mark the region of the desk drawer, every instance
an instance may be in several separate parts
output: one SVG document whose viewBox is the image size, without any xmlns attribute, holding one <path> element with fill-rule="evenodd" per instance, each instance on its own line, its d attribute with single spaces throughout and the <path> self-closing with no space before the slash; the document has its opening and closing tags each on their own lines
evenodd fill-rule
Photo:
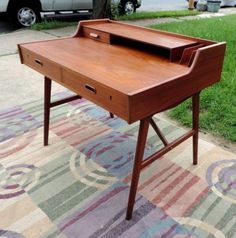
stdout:
<svg viewBox="0 0 236 238">
<path fill-rule="evenodd" d="M 103 32 L 92 29 L 85 27 L 83 27 L 83 33 L 85 37 L 95 40 L 106 43 L 110 43 L 110 34 L 108 33 Z"/>
<path fill-rule="evenodd" d="M 118 92 L 99 83 L 83 76 L 78 73 L 63 68 L 62 73 L 62 79 L 61 83 L 66 87 L 77 93 L 79 95 L 88 100 L 93 102 L 98 105 L 120 117 L 126 120 L 128 117 L 128 97 Z"/>
<path fill-rule="evenodd" d="M 46 76 L 57 81 L 60 81 L 61 79 L 61 73 L 60 66 L 59 66 L 56 64 L 32 52 L 23 48 L 21 48 L 22 58 L 23 63 L 27 65 Z"/>
</svg>

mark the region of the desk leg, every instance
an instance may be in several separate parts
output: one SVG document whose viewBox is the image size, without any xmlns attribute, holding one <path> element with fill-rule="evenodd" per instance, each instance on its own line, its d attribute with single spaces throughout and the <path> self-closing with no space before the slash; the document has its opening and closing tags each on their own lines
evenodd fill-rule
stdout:
<svg viewBox="0 0 236 238">
<path fill-rule="evenodd" d="M 192 115 L 194 135 L 193 133 L 193 164 L 196 165 L 197 165 L 198 161 L 198 146 L 199 122 L 199 94 L 201 93 L 196 93 L 198 94 L 193 95 L 192 100 L 193 115 Z"/>
<path fill-rule="evenodd" d="M 114 114 L 110 112 L 109 113 L 111 118 L 114 118 Z"/>
<path fill-rule="evenodd" d="M 48 145 L 49 126 L 50 114 L 50 109 L 51 91 L 51 80 L 49 78 L 45 77 L 44 82 L 44 146 Z"/>
<path fill-rule="evenodd" d="M 184 141 L 193 136 L 193 164 L 196 165 L 198 161 L 198 144 L 199 122 L 199 96 L 200 92 L 192 96 L 192 122 L 193 120 L 192 130 L 186 133 L 179 138 L 170 143 L 166 139 L 157 126 L 152 118 L 152 117 L 147 118 L 140 121 L 139 131 L 137 144 L 135 157 L 132 176 L 129 197 L 127 211 L 126 215 L 126 219 L 129 220 L 132 218 L 133 209 L 139 180 L 141 170 L 153 162 L 158 159 L 166 153 L 171 150 Z M 148 129 L 150 123 L 152 127 L 153 127 L 157 134 L 160 138 L 165 146 L 161 149 L 150 156 L 144 160 L 143 159 L 144 151 L 147 138 Z"/>
<path fill-rule="evenodd" d="M 135 157 L 133 169 L 131 184 L 129 196 L 127 211 L 126 215 L 126 219 L 129 220 L 132 218 L 132 214 L 138 185 L 139 178 L 141 170 L 141 168 L 144 152 L 147 136 L 150 120 L 150 118 L 147 118 L 140 121 L 139 131 Z"/>
</svg>

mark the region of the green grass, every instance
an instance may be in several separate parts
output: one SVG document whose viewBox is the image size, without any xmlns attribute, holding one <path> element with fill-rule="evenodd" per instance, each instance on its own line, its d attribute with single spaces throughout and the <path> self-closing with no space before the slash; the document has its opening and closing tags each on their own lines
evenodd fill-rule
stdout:
<svg viewBox="0 0 236 238">
<path fill-rule="evenodd" d="M 236 39 L 235 35 L 236 29 L 236 15 L 232 15 L 228 16 L 207 19 L 195 20 L 173 23 L 160 24 L 150 27 L 188 35 L 203 38 L 219 41 L 227 41 L 227 47 L 222 74 L 221 81 L 217 84 L 204 90 L 201 94 L 201 103 L 200 126 L 202 130 L 210 132 L 215 135 L 219 135 L 230 141 L 236 142 L 236 56 L 235 58 L 236 50 Z M 178 120 L 183 124 L 187 126 L 191 126 L 191 101 L 189 100 L 169 112 L 170 116 Z"/>
<path fill-rule="evenodd" d="M 148 19 L 157 18 L 174 17 L 192 16 L 197 15 L 200 13 L 196 11 L 182 10 L 178 10 L 176 11 L 163 11 L 147 12 L 143 11 L 134 13 L 134 14 L 119 16 L 116 18 L 119 20 L 135 20 Z"/>
<path fill-rule="evenodd" d="M 31 25 L 31 29 L 36 30 L 43 30 L 54 29 L 64 27 L 77 25 L 78 23 L 78 21 L 74 22 L 69 22 L 53 20 L 48 21 L 46 20 L 44 21 L 43 21 L 39 23 L 37 23 L 32 26 Z"/>
<path fill-rule="evenodd" d="M 130 15 L 124 16 L 119 16 L 115 18 L 118 20 L 128 20 L 147 19 L 155 18 L 168 17 L 177 17 L 195 15 L 200 14 L 196 11 L 183 10 L 179 10 L 177 11 L 168 11 L 148 12 L 138 12 Z M 78 23 L 78 21 L 74 22 L 63 21 L 53 20 L 45 20 L 41 22 L 34 24 L 31 28 L 31 29 L 36 30 L 43 30 L 54 29 L 64 27 L 77 25 Z"/>
</svg>

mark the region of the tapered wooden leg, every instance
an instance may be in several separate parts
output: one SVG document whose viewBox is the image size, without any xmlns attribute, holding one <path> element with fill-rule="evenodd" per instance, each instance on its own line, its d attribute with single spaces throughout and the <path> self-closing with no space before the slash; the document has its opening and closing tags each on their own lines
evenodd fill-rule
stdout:
<svg viewBox="0 0 236 238">
<path fill-rule="evenodd" d="M 110 112 L 109 113 L 111 118 L 114 118 L 114 114 Z"/>
<path fill-rule="evenodd" d="M 141 170 L 141 166 L 143 158 L 144 152 L 147 136 L 150 120 L 150 118 L 148 118 L 140 121 L 140 124 L 138 138 L 134 163 L 132 177 L 130 190 L 128 204 L 126 216 L 126 219 L 129 220 L 132 218 L 132 214 L 134 205 L 137 188 L 140 174 Z"/>
<path fill-rule="evenodd" d="M 198 161 L 198 147 L 199 123 L 199 94 L 201 93 L 196 93 L 198 94 L 193 95 L 192 100 L 193 116 L 192 114 L 193 120 L 193 129 L 195 132 L 193 136 L 193 164 L 196 165 L 197 165 Z"/>
<path fill-rule="evenodd" d="M 51 80 L 49 78 L 45 77 L 44 86 L 44 146 L 48 145 L 49 127 L 50 114 L 50 110 L 51 92 Z"/>
</svg>

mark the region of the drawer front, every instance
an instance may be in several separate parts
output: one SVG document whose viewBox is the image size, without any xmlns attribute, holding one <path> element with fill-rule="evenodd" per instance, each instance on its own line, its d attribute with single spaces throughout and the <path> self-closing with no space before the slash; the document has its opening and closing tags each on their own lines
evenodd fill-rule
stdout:
<svg viewBox="0 0 236 238">
<path fill-rule="evenodd" d="M 77 93 L 77 94 L 86 99 L 93 102 L 98 105 L 120 117 L 127 121 L 128 117 L 128 97 L 110 88 L 104 86 L 94 81 L 84 77 L 75 72 L 71 71 L 67 69 L 63 69 L 62 74 L 62 79 L 61 83 L 66 87 Z"/>
<path fill-rule="evenodd" d="M 83 27 L 83 33 L 85 37 L 95 40 L 106 43 L 110 43 L 110 34 L 108 33 L 103 32 L 92 29 L 85 27 Z"/>
<path fill-rule="evenodd" d="M 60 81 L 61 79 L 61 71 L 60 66 L 57 65 L 57 64 L 50 61 L 30 51 L 23 49 L 21 49 L 23 63 L 29 66 L 35 70 L 51 79 L 53 79 L 57 81 Z"/>
</svg>

